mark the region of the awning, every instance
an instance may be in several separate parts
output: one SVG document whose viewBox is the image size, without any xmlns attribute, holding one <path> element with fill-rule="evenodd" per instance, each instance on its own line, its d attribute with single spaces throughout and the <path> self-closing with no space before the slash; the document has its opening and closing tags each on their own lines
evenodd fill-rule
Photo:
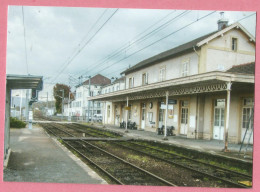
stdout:
<svg viewBox="0 0 260 192">
<path fill-rule="evenodd" d="M 33 89 L 42 90 L 43 86 L 42 76 L 25 75 L 21 75 L 7 74 L 6 77 L 6 83 L 8 87 L 8 88 L 13 89 Z"/>
<path fill-rule="evenodd" d="M 133 100 L 151 98 L 155 98 L 164 97 L 167 91 L 169 91 L 169 96 L 180 95 L 196 94 L 201 93 L 215 92 L 224 91 L 227 89 L 227 82 L 232 82 L 233 86 L 239 85 L 239 86 L 244 84 L 246 86 L 249 84 L 254 84 L 254 75 L 250 74 L 244 74 L 221 72 L 210 72 L 206 73 L 188 76 L 165 81 L 146 85 L 132 88 L 99 95 L 89 98 L 89 100 L 96 101 L 122 101 L 126 100 L 127 95 L 129 98 L 129 100 Z"/>
</svg>

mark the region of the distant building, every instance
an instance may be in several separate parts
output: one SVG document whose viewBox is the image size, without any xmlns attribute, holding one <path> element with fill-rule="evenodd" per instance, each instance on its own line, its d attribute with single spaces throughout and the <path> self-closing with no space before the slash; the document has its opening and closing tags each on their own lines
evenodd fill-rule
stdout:
<svg viewBox="0 0 260 192">
<path fill-rule="evenodd" d="M 94 102 L 94 106 L 92 102 L 88 102 L 88 98 L 91 96 L 95 96 L 101 94 L 101 87 L 107 85 L 111 83 L 111 80 L 108 78 L 99 74 L 95 76 L 90 78 L 90 87 L 89 84 L 89 80 L 87 80 L 81 84 L 77 86 L 76 87 L 75 95 L 74 96 L 74 100 L 70 102 L 70 107 L 65 105 L 64 106 L 64 110 L 66 115 L 71 116 L 83 117 L 84 119 L 89 115 L 91 119 L 92 114 L 102 114 L 102 104 L 99 102 Z M 87 110 L 90 109 L 90 111 Z"/>
</svg>

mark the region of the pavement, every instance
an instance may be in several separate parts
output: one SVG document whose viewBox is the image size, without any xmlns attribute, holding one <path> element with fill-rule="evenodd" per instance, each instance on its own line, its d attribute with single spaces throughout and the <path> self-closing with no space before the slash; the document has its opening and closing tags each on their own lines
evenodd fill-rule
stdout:
<svg viewBox="0 0 260 192">
<path fill-rule="evenodd" d="M 10 129 L 10 138 L 11 154 L 8 162 L 8 166 L 4 169 L 4 181 L 27 182 L 41 182 L 64 183 L 74 183 L 97 184 L 105 184 L 107 183 L 92 170 L 56 140 L 49 137 L 42 128 L 33 126 L 33 129 L 24 128 L 22 129 Z"/>
<path fill-rule="evenodd" d="M 206 152 L 211 154 L 223 156 L 240 160 L 248 162 L 252 162 L 253 156 L 253 146 L 244 144 L 241 150 L 241 152 L 239 152 L 240 150 L 241 144 L 228 144 L 228 148 L 229 152 L 225 152 L 223 151 L 224 147 L 225 146 L 224 141 L 214 140 L 192 139 L 187 138 L 182 136 L 167 136 L 167 140 L 162 140 L 164 139 L 164 135 L 158 135 L 157 132 L 146 131 L 140 130 L 128 130 L 128 133 L 125 132 L 125 129 L 120 128 L 116 126 L 109 125 L 104 128 L 105 129 L 111 130 L 115 132 L 119 132 L 125 136 L 130 137 L 137 139 L 142 139 L 156 141 L 170 144 L 182 147 L 199 151 Z M 98 125 L 96 125 L 97 127 L 102 128 L 102 126 Z"/>
</svg>

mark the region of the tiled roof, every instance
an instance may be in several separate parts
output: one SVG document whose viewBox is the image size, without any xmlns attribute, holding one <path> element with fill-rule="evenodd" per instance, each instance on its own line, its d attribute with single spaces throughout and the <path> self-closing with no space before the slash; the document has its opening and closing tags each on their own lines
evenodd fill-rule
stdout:
<svg viewBox="0 0 260 192">
<path fill-rule="evenodd" d="M 99 74 L 91 78 L 91 82 L 90 80 L 91 85 L 98 85 L 103 86 L 111 83 L 111 80 L 108 78 L 102 75 Z M 89 80 L 87 80 L 82 84 L 87 85 L 89 84 Z"/>
<path fill-rule="evenodd" d="M 196 45 L 199 42 L 212 35 L 218 31 L 214 31 L 214 32 L 208 34 L 191 41 L 186 43 L 179 46 L 166 51 L 154 56 L 142 61 L 130 68 L 122 72 L 121 74 L 126 74 L 134 71 L 157 63 L 174 57 L 181 54 L 189 52 L 194 51 L 193 49 Z"/>
<path fill-rule="evenodd" d="M 238 73 L 251 74 L 255 74 L 255 62 L 251 62 L 253 63 L 249 63 L 237 65 L 233 66 L 228 70 L 225 72 L 234 73 Z"/>
</svg>

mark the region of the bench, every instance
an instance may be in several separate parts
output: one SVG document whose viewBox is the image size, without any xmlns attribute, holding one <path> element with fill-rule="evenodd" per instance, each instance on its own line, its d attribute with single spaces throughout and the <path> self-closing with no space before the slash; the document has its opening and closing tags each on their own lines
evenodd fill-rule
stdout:
<svg viewBox="0 0 260 192">
<path fill-rule="evenodd" d="M 124 122 L 120 123 L 120 128 L 125 128 L 126 127 L 126 123 L 123 121 Z"/>
<path fill-rule="evenodd" d="M 128 127 L 130 128 L 128 129 L 137 130 L 137 126 L 135 122 L 129 122 L 128 126 L 129 125 Z"/>
<path fill-rule="evenodd" d="M 135 122 L 132 122 L 128 121 L 127 126 L 128 130 L 129 129 L 137 130 L 137 126 Z M 126 127 L 126 123 L 124 120 L 121 124 L 120 122 L 120 128 L 125 128 Z"/>
<path fill-rule="evenodd" d="M 167 126 L 167 136 L 171 136 L 175 135 L 173 134 L 173 130 L 176 129 L 172 126 Z M 163 135 L 164 133 L 164 128 L 165 130 L 164 125 L 162 125 L 162 127 L 157 129 L 157 134 L 159 135 Z"/>
</svg>

